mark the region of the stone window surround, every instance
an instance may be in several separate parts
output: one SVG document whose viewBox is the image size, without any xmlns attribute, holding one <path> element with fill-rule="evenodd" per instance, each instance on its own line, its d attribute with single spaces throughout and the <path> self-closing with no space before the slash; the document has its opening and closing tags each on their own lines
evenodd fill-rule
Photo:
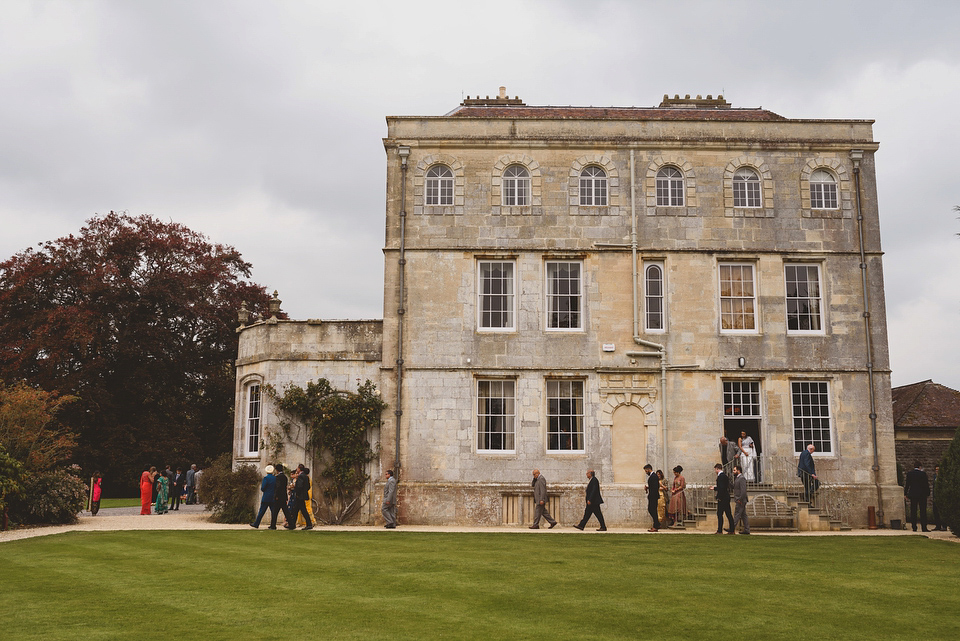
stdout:
<svg viewBox="0 0 960 641">
<path fill-rule="evenodd" d="M 723 182 L 724 208 L 726 217 L 774 217 L 774 181 L 771 171 L 761 158 L 754 156 L 741 156 L 728 163 L 724 171 Z M 733 178 L 736 171 L 744 166 L 756 171 L 760 179 L 761 189 L 761 206 L 756 208 L 734 207 L 734 199 Z"/>
<path fill-rule="evenodd" d="M 569 215 L 619 215 L 620 199 L 620 181 L 618 168 L 609 155 L 605 154 L 582 155 L 573 162 L 569 171 L 568 197 Z M 580 175 L 585 168 L 592 165 L 599 167 L 604 170 L 607 176 L 607 206 L 580 206 L 580 197 L 579 193 L 580 183 Z"/>
<path fill-rule="evenodd" d="M 665 260 L 662 258 L 645 257 L 642 261 L 643 320 L 642 324 L 645 333 L 663 334 L 667 332 L 667 290 Z M 660 310 L 661 322 L 662 327 L 657 329 L 648 327 L 647 306 L 647 300 L 650 296 L 648 292 L 648 283 L 647 270 L 652 267 L 657 267 L 660 271 L 660 281 L 661 291 L 659 296 L 661 308 Z"/>
<path fill-rule="evenodd" d="M 808 160 L 801 171 L 800 178 L 801 216 L 809 218 L 852 218 L 853 210 L 853 188 L 850 174 L 842 161 L 836 158 L 818 157 Z M 838 209 L 815 209 L 811 208 L 810 187 L 810 178 L 817 169 L 823 169 L 834 175 L 837 181 L 838 195 Z"/>
<path fill-rule="evenodd" d="M 587 452 L 587 431 L 585 425 L 587 417 L 586 410 L 587 384 L 587 377 L 581 374 L 551 372 L 543 378 L 544 419 L 542 423 L 546 429 L 544 445 L 544 451 L 546 455 L 555 456 L 574 455 L 581 456 Z M 581 449 L 551 449 L 549 445 L 550 433 L 549 429 L 550 423 L 549 402 L 550 398 L 548 390 L 550 382 L 565 382 L 581 382 L 581 413 L 579 417 L 580 438 L 583 446 Z"/>
<path fill-rule="evenodd" d="M 787 267 L 800 265 L 817 267 L 817 271 L 819 290 L 819 318 L 821 329 L 817 330 L 790 330 L 789 325 L 789 317 L 785 316 L 786 333 L 790 336 L 822 336 L 828 334 L 829 323 L 827 318 L 828 306 L 825 302 L 827 298 L 825 291 L 824 264 L 823 259 L 808 257 L 797 258 L 786 256 L 783 261 L 784 275 L 784 284 L 786 288 L 786 274 Z M 788 316 L 789 311 L 786 307 L 786 289 L 784 293 L 785 299 L 785 312 Z"/>
<path fill-rule="evenodd" d="M 725 335 L 761 335 L 760 297 L 759 266 L 756 258 L 739 258 L 731 256 L 723 259 L 716 263 L 717 270 L 715 280 L 717 287 L 718 314 L 717 318 L 719 333 Z M 753 292 L 752 296 L 753 306 L 752 314 L 754 327 L 751 329 L 723 328 L 723 298 L 721 280 L 723 266 L 751 266 L 752 276 Z M 741 299 L 746 297 L 734 297 L 734 300 Z"/>
<path fill-rule="evenodd" d="M 538 215 L 542 214 L 542 177 L 539 163 L 531 157 L 524 154 L 507 154 L 500 157 L 494 164 L 492 169 L 491 180 L 490 206 L 492 215 Z M 519 165 L 526 168 L 530 175 L 530 205 L 518 206 L 508 206 L 502 205 L 502 195 L 501 190 L 504 171 L 511 165 Z"/>
<path fill-rule="evenodd" d="M 544 290 L 543 288 L 545 314 L 544 321 L 544 330 L 549 333 L 582 333 L 586 331 L 586 316 L 588 306 L 586 300 L 586 274 L 583 254 L 554 254 L 548 253 L 543 256 Z M 559 295 L 550 293 L 550 277 L 548 266 L 552 263 L 575 263 L 579 265 L 578 281 L 579 285 L 579 292 L 578 296 L 580 307 L 578 314 L 579 320 L 578 326 L 565 328 L 557 327 L 550 327 L 550 297 Z"/>
<path fill-rule="evenodd" d="M 241 458 L 259 459 L 260 455 L 259 441 L 263 441 L 264 427 L 264 416 L 265 402 L 263 390 L 263 377 L 259 374 L 251 374 L 240 380 L 241 393 L 241 417 L 242 445 Z M 258 448 L 256 452 L 249 449 L 249 391 L 254 384 L 260 387 L 260 392 L 258 426 Z"/>
<path fill-rule="evenodd" d="M 518 373 L 514 371 L 487 371 L 473 373 L 473 407 L 472 416 L 474 425 L 473 434 L 473 445 L 474 453 L 485 458 L 515 458 L 518 453 L 517 445 L 519 440 L 518 428 L 519 418 L 517 411 L 519 403 L 517 396 L 519 377 Z M 479 442 L 481 426 L 481 420 L 479 411 L 480 383 L 485 381 L 490 382 L 498 382 L 509 381 L 513 383 L 514 416 L 513 433 L 514 448 L 501 450 L 491 449 L 487 450 L 479 448 Z"/>
<path fill-rule="evenodd" d="M 813 454 L 814 458 L 839 458 L 839 444 L 835 434 L 836 427 L 835 386 L 832 376 L 791 376 L 788 381 L 788 405 L 790 413 L 790 422 L 791 438 L 794 442 L 794 456 L 798 456 L 810 441 L 801 442 L 801 450 L 796 449 L 797 444 L 795 430 L 795 408 L 793 402 L 793 384 L 798 383 L 825 383 L 827 387 L 827 393 L 829 413 L 828 417 L 829 423 L 829 436 L 831 447 L 831 452 L 824 452 L 819 446 Z"/>
<path fill-rule="evenodd" d="M 646 212 L 648 216 L 697 216 L 698 205 L 696 176 L 691 163 L 678 155 L 659 155 L 647 167 L 646 176 L 643 186 L 646 205 Z M 684 206 L 657 206 L 656 179 L 659 170 L 666 166 L 670 166 L 679 170 L 683 177 L 684 183 Z"/>
<path fill-rule="evenodd" d="M 418 161 L 414 168 L 413 177 L 413 215 L 434 214 L 451 214 L 462 215 L 464 211 L 464 197 L 465 187 L 464 166 L 462 162 L 455 157 L 445 154 L 432 154 L 424 157 Z M 454 198 L 453 205 L 425 205 L 425 174 L 433 165 L 445 165 L 451 170 L 454 176 Z"/>
</svg>

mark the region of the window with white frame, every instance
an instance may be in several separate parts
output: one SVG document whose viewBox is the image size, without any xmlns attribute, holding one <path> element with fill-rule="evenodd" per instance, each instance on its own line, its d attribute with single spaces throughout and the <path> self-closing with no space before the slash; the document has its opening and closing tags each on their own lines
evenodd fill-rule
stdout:
<svg viewBox="0 0 960 641">
<path fill-rule="evenodd" d="M 515 451 L 515 380 L 478 380 L 477 385 L 478 408 L 477 413 L 478 437 L 478 451 Z"/>
<path fill-rule="evenodd" d="M 510 165 L 504 171 L 501 185 L 502 205 L 507 206 L 525 206 L 530 205 L 531 183 L 530 175 L 527 169 L 520 165 Z"/>
<path fill-rule="evenodd" d="M 259 454 L 260 438 L 261 410 L 262 406 L 261 401 L 261 387 L 259 383 L 252 383 L 247 386 L 246 402 L 246 436 L 245 441 L 247 454 Z"/>
<path fill-rule="evenodd" d="M 684 184 L 683 175 L 677 167 L 669 166 L 664 166 L 658 172 L 656 178 L 656 192 L 657 206 L 684 206 Z"/>
<path fill-rule="evenodd" d="M 644 269 L 644 298 L 645 302 L 644 317 L 645 329 L 649 331 L 660 332 L 665 330 L 664 280 L 663 264 L 659 263 L 648 263 Z"/>
<path fill-rule="evenodd" d="M 430 167 L 425 176 L 425 204 L 429 205 L 444 206 L 453 205 L 454 201 L 454 175 L 450 168 L 443 164 Z"/>
<path fill-rule="evenodd" d="M 487 330 L 512 330 L 515 326 L 515 287 L 514 276 L 515 266 L 513 261 L 479 261 L 478 266 L 478 324 L 480 329 Z"/>
<path fill-rule="evenodd" d="M 602 168 L 592 165 L 583 169 L 580 176 L 579 189 L 581 206 L 607 206 L 607 177 L 605 172 Z"/>
<path fill-rule="evenodd" d="M 787 328 L 788 332 L 801 333 L 805 332 L 818 333 L 823 332 L 820 278 L 818 265 L 806 264 L 787 264 L 785 270 Z"/>
<path fill-rule="evenodd" d="M 761 417 L 760 398 L 760 384 L 756 381 L 723 381 L 723 394 L 724 414 L 726 418 L 735 417 Z"/>
<path fill-rule="evenodd" d="M 818 169 L 811 174 L 810 181 L 810 187 L 811 209 L 838 209 L 837 183 L 833 174 L 824 169 Z"/>
<path fill-rule="evenodd" d="M 580 262 L 546 262 L 546 293 L 547 329 L 554 330 L 579 330 L 583 328 L 583 300 Z"/>
<path fill-rule="evenodd" d="M 754 332 L 757 328 L 755 311 L 756 299 L 754 277 L 754 267 L 750 264 L 731 263 L 719 265 L 719 279 L 721 326 L 721 331 L 738 332 Z"/>
<path fill-rule="evenodd" d="M 741 167 L 734 173 L 733 182 L 734 207 L 747 208 L 758 208 L 762 206 L 761 191 L 761 184 L 759 176 L 753 169 L 746 167 Z"/>
<path fill-rule="evenodd" d="M 547 415 L 548 419 L 547 442 L 547 451 L 584 451 L 583 416 L 583 396 L 584 388 L 583 381 L 575 380 L 547 380 Z"/>
<path fill-rule="evenodd" d="M 794 452 L 798 454 L 804 450 L 808 444 L 813 444 L 818 452 L 832 453 L 831 418 L 829 395 L 829 385 L 827 381 L 793 381 L 791 385 L 794 432 Z"/>
</svg>

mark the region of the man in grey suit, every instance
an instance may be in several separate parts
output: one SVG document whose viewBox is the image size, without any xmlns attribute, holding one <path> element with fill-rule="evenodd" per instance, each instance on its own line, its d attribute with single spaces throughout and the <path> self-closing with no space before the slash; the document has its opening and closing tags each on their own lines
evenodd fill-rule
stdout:
<svg viewBox="0 0 960 641">
<path fill-rule="evenodd" d="M 557 521 L 552 518 L 547 509 L 546 504 L 548 497 L 547 486 L 545 478 L 537 468 L 533 472 L 533 479 L 532 484 L 534 489 L 535 516 L 530 529 L 539 529 L 539 524 L 542 516 L 550 525 L 550 530 L 557 525 Z"/>
<path fill-rule="evenodd" d="M 725 436 L 720 438 L 719 446 L 722 464 L 723 464 L 725 472 L 729 470 L 728 466 L 737 459 L 740 453 L 740 449 L 736 443 L 729 441 Z"/>
<path fill-rule="evenodd" d="M 736 530 L 738 523 L 742 522 L 743 528 L 740 534 L 750 535 L 748 517 L 746 511 L 746 504 L 748 503 L 746 478 L 743 474 L 740 465 L 733 465 L 733 472 L 735 477 L 734 484 L 734 492 L 735 508 L 732 528 L 732 532 Z"/>
<path fill-rule="evenodd" d="M 386 521 L 385 528 L 392 529 L 396 528 L 397 524 L 397 520 L 396 516 L 397 510 L 396 504 L 397 494 L 397 483 L 392 470 L 387 470 L 386 475 L 386 482 L 384 486 L 383 497 L 382 513 Z"/>
</svg>

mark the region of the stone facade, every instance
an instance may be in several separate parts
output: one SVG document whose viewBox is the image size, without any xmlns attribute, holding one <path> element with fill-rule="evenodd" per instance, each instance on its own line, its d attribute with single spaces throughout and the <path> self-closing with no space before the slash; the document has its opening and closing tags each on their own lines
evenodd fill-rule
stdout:
<svg viewBox="0 0 960 641">
<path fill-rule="evenodd" d="M 822 479 L 848 491 L 851 525 L 865 523 L 868 506 L 880 506 L 886 519 L 902 517 L 902 499 L 897 490 L 874 160 L 872 121 L 790 120 L 761 109 L 737 109 L 722 101 L 670 100 L 656 108 L 533 107 L 505 99 L 469 100 L 445 117 L 388 117 L 384 303 L 381 359 L 344 334 L 319 336 L 307 325 L 268 325 L 243 330 L 238 381 L 237 453 L 244 448 L 244 380 L 289 381 L 330 369 L 348 382 L 368 371 L 389 404 L 379 435 L 382 469 L 400 462 L 400 522 L 505 524 L 527 520 L 532 468 L 543 471 L 565 523 L 580 517 L 586 469 L 595 469 L 603 487 L 605 516 L 611 525 L 647 525 L 642 465 L 667 470 L 680 463 L 689 484 L 710 483 L 720 435 L 747 430 L 759 443 L 762 456 L 791 463 L 808 438 L 818 439 L 817 467 Z M 664 170 L 676 180 L 672 199 L 657 188 Z M 827 174 L 833 199 L 816 200 L 814 190 Z M 869 299 L 872 354 L 867 354 L 864 296 Z M 872 363 L 877 426 L 871 423 L 871 388 L 866 363 Z M 288 360 L 301 343 L 310 358 Z M 376 500 L 369 500 L 365 519 L 376 518 Z M 861 287 L 861 262 L 866 267 L 867 291 Z M 447 182 L 436 182 L 436 166 Z"/>
</svg>

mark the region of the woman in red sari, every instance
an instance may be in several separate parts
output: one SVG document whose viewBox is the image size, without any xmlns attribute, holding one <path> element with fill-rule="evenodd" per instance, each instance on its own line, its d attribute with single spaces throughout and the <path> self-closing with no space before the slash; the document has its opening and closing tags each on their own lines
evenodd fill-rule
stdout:
<svg viewBox="0 0 960 641">
<path fill-rule="evenodd" d="M 151 515 L 152 491 L 153 481 L 156 468 L 152 466 L 148 469 L 145 469 L 141 476 L 140 481 L 141 509 L 141 515 Z"/>
</svg>

